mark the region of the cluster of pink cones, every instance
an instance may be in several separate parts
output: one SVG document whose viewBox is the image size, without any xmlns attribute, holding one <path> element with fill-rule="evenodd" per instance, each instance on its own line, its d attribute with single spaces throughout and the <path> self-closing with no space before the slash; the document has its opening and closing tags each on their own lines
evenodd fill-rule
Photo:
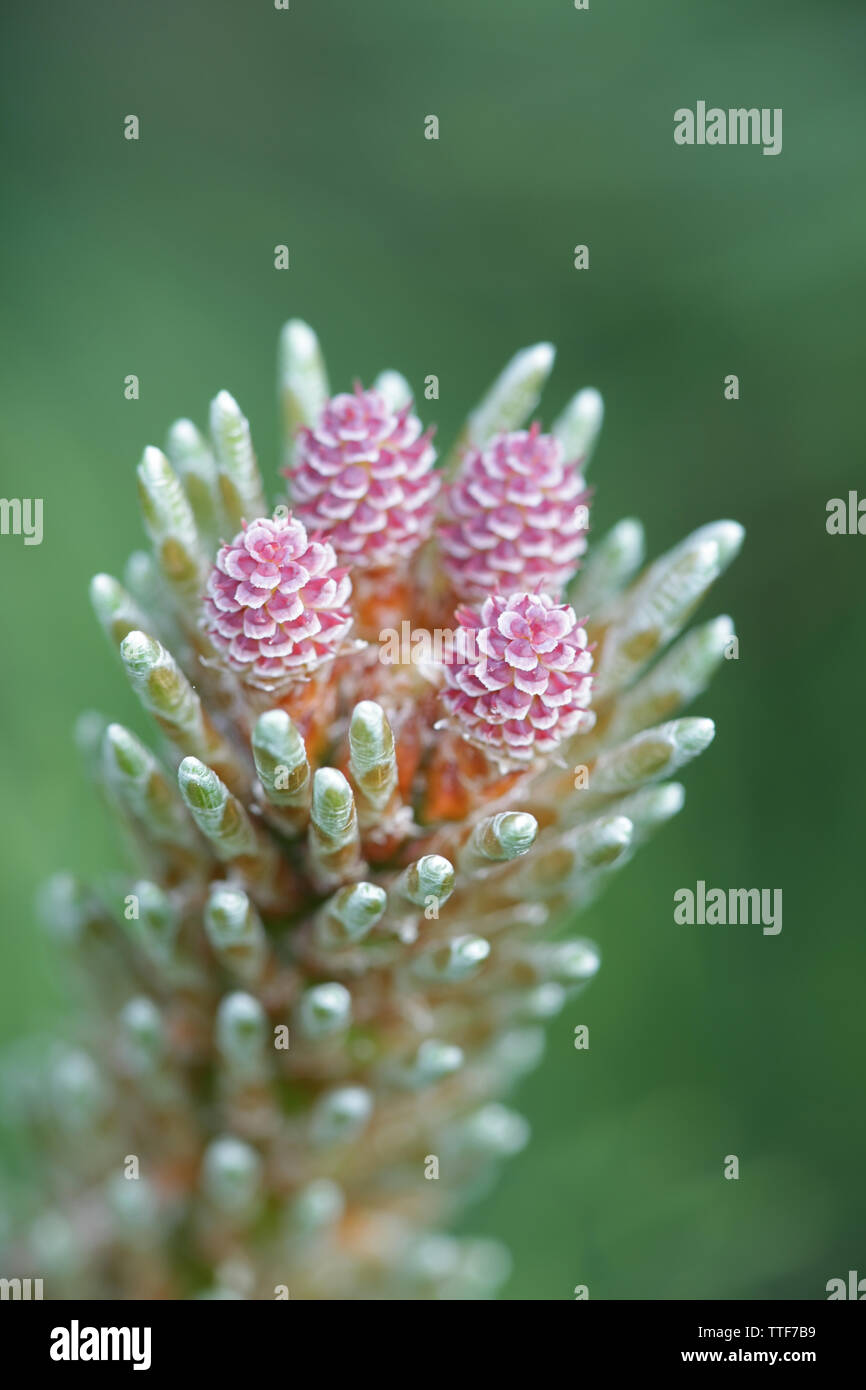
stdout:
<svg viewBox="0 0 866 1390">
<path fill-rule="evenodd" d="M 728 521 L 705 527 L 644 570 L 641 526 L 626 520 L 587 550 L 589 496 L 584 478 L 602 420 L 597 392 L 579 391 L 547 433 L 531 418 L 554 358 L 545 343 L 517 354 L 475 409 L 451 454 L 440 464 L 402 376 L 388 371 L 368 390 L 332 396 L 315 333 L 293 320 L 281 335 L 280 376 L 288 489 L 269 505 L 245 418 L 227 391 L 213 401 L 208 438 L 186 419 L 171 427 L 166 451 L 147 449 L 137 476 L 151 552 L 133 555 L 123 584 L 104 574 L 93 580 L 93 606 L 162 745 L 158 754 L 121 725 L 86 715 L 79 739 L 129 845 L 131 869 L 90 888 L 63 874 L 47 885 L 43 916 L 81 963 L 96 1000 L 78 1045 L 44 1055 L 21 1106 L 44 1137 L 48 1113 L 57 1137 L 46 1149 L 50 1208 L 20 1233 L 20 1250 L 37 1255 L 53 1297 L 488 1298 L 508 1272 L 500 1246 L 442 1234 L 499 1160 L 526 1143 L 526 1125 L 502 1100 L 544 1048 L 544 1025 L 597 970 L 597 948 L 560 933 L 684 798 L 672 775 L 712 741 L 711 721 L 678 714 L 705 686 L 733 635 L 725 617 L 673 639 L 740 546 L 741 528 Z M 445 660 L 384 659 L 383 633 L 407 620 L 413 631 L 456 635 Z"/>
</svg>

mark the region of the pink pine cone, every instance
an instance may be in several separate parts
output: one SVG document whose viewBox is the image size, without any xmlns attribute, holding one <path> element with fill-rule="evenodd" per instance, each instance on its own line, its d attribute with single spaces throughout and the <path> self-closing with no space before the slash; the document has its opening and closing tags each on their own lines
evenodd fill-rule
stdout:
<svg viewBox="0 0 866 1390">
<path fill-rule="evenodd" d="M 491 593 L 549 592 L 558 596 L 574 572 L 576 560 L 586 551 L 587 495 L 578 460 L 565 461 L 561 442 L 553 435 L 541 433 L 537 422 L 530 430 L 499 434 L 486 447 L 470 449 L 461 462 L 459 473 L 447 491 L 445 520 L 438 531 L 447 574 L 459 598 L 482 599 Z"/>
<path fill-rule="evenodd" d="M 377 390 L 363 390 L 358 384 L 354 394 L 340 394 L 327 401 L 317 425 L 299 431 L 294 469 L 289 472 L 293 503 L 298 515 L 310 529 L 325 529 L 341 560 L 363 568 L 385 567 L 407 557 L 429 536 L 434 518 L 433 502 L 441 481 L 432 470 L 436 455 L 431 443 L 431 432 L 422 433 L 422 424 L 408 405 L 395 411 Z"/>
<path fill-rule="evenodd" d="M 221 547 L 208 581 L 204 604 L 206 629 L 230 668 L 242 674 L 248 683 L 269 690 L 308 674 L 339 651 L 353 622 L 349 606 L 352 585 L 345 569 L 339 569 L 331 543 L 309 539 L 304 525 L 290 513 L 286 519 L 260 518 L 245 526 L 230 544 Z"/>
<path fill-rule="evenodd" d="M 460 608 L 455 615 L 461 625 L 455 644 L 457 658 L 445 668 L 446 687 L 441 696 L 455 727 L 467 738 L 506 762 L 525 762 L 554 750 L 564 738 L 592 727 L 595 718 L 590 710 L 592 654 L 587 645 L 587 636 L 570 605 L 556 603 L 546 594 L 522 593 L 488 598 L 479 610 Z"/>
</svg>

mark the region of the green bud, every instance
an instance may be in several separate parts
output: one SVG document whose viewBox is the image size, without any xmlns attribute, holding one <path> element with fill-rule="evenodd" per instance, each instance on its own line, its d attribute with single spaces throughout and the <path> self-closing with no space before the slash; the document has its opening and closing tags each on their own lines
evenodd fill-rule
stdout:
<svg viewBox="0 0 866 1390">
<path fill-rule="evenodd" d="M 280 708 L 264 712 L 257 721 L 252 738 L 252 749 L 258 776 L 268 802 L 278 808 L 291 813 L 292 828 L 301 829 L 308 820 L 312 784 L 310 767 L 303 740 L 286 712 Z"/>
<path fill-rule="evenodd" d="M 440 855 L 433 854 L 424 856 L 409 866 L 399 877 L 394 886 L 394 892 L 419 907 L 426 907 L 431 897 L 435 898 L 439 905 L 444 904 L 453 892 L 455 884 L 455 871 L 449 860 Z"/>
<path fill-rule="evenodd" d="M 464 1062 L 464 1054 L 459 1046 L 433 1038 L 424 1041 L 419 1048 L 407 1074 L 407 1080 L 411 1085 L 421 1087 L 433 1084 L 460 1070 Z"/>
<path fill-rule="evenodd" d="M 535 410 L 555 360 L 555 349 L 551 343 L 539 343 L 520 351 L 511 359 L 469 418 L 467 432 L 470 443 L 483 447 L 496 433 L 518 429 Z"/>
<path fill-rule="evenodd" d="M 317 885 L 324 889 L 335 886 L 341 881 L 357 877 L 361 869 L 358 821 L 351 787 L 343 775 L 334 768 L 321 768 L 314 774 L 309 837 L 309 853 Z"/>
<path fill-rule="evenodd" d="M 520 1152 L 529 1141 L 530 1127 L 525 1118 L 501 1104 L 491 1103 L 483 1107 L 456 1126 L 453 1133 L 458 1146 L 462 1150 L 493 1158 L 510 1157 Z"/>
<path fill-rule="evenodd" d="M 232 1071 L 246 1075 L 255 1075 L 263 1069 L 268 1025 L 267 1015 L 258 1000 L 248 993 L 234 992 L 221 999 L 216 1016 L 216 1039 L 218 1048 L 223 1059 Z"/>
<path fill-rule="evenodd" d="M 413 399 L 413 392 L 406 378 L 400 372 L 390 369 L 379 374 L 374 383 L 374 389 L 384 397 L 391 410 L 398 411 L 411 403 Z"/>
<path fill-rule="evenodd" d="M 151 999 L 145 996 L 139 996 L 129 1001 L 122 1010 L 119 1018 L 125 1054 L 131 1067 L 139 1076 L 154 1072 L 163 1059 L 166 1049 L 165 1027 L 160 1011 Z"/>
<path fill-rule="evenodd" d="M 538 824 L 533 816 L 526 812 L 510 811 L 488 817 L 477 824 L 460 852 L 459 861 L 460 870 L 468 876 L 480 868 L 490 868 L 493 864 L 511 861 L 525 854 L 532 848 L 538 833 Z"/>
<path fill-rule="evenodd" d="M 623 739 L 674 714 L 703 691 L 724 658 L 725 652 L 735 635 L 732 620 L 725 615 L 693 630 L 675 644 L 633 688 L 623 694 L 617 702 L 608 737 L 611 741 Z"/>
<path fill-rule="evenodd" d="M 373 823 L 378 821 L 380 812 L 387 806 L 397 785 L 397 767 L 393 735 L 383 709 L 373 701 L 365 700 L 355 706 L 349 727 L 350 770 L 368 820 Z"/>
<path fill-rule="evenodd" d="M 310 1040 L 317 1040 L 332 1036 L 347 1029 L 351 1021 L 352 999 L 348 989 L 338 982 L 328 982 L 311 987 L 302 995 L 298 1009 L 299 1028 L 303 1036 Z"/>
<path fill-rule="evenodd" d="M 109 1208 L 117 1221 L 123 1234 L 131 1238 L 143 1239 L 148 1243 L 154 1236 L 159 1213 L 159 1204 L 153 1185 L 144 1177 L 129 1179 L 122 1174 L 115 1174 L 106 1183 L 106 1196 Z"/>
<path fill-rule="evenodd" d="M 620 612 L 613 619 L 605 640 L 604 657 L 596 693 L 606 696 L 627 686 L 649 662 L 682 628 L 711 585 L 725 569 L 740 548 L 744 535 L 743 528 L 736 523 L 724 521 L 702 527 L 652 565 L 623 599 Z"/>
<path fill-rule="evenodd" d="M 218 881 L 211 884 L 204 912 L 205 929 L 210 943 L 223 965 L 250 984 L 258 979 L 267 956 L 267 941 L 263 925 L 246 892 L 237 885 Z"/>
<path fill-rule="evenodd" d="M 58 1055 L 51 1074 L 50 1087 L 54 1113 L 65 1130 L 77 1133 L 87 1133 L 103 1117 L 108 1105 L 108 1092 L 106 1084 L 96 1064 L 88 1054 L 77 1048 Z"/>
<path fill-rule="evenodd" d="M 217 504 L 218 488 L 216 463 L 211 448 L 191 420 L 183 419 L 174 422 L 169 431 L 166 452 L 181 481 L 202 538 L 210 546 L 218 535 Z"/>
<path fill-rule="evenodd" d="M 317 946 L 326 950 L 350 946 L 363 939 L 383 916 L 387 905 L 387 895 L 384 889 L 372 883 L 362 882 L 345 886 L 338 891 L 321 910 L 316 920 L 315 931 Z"/>
<path fill-rule="evenodd" d="M 256 855 L 258 848 L 256 836 L 245 810 L 213 770 L 194 757 L 185 757 L 178 768 L 178 783 L 182 797 L 200 830 L 210 842 L 220 860 L 229 861 L 237 858 Z"/>
<path fill-rule="evenodd" d="M 416 956 L 411 963 L 412 974 L 419 980 L 435 984 L 462 982 L 476 974 L 490 954 L 490 943 L 479 936 L 463 935 Z"/>
<path fill-rule="evenodd" d="M 205 573 L 204 558 L 193 511 L 178 477 L 165 455 L 155 447 L 147 447 L 138 468 L 139 498 L 145 526 L 152 541 L 160 571 L 170 589 L 182 605 L 200 596 Z"/>
<path fill-rule="evenodd" d="M 568 598 L 578 614 L 589 614 L 594 621 L 604 608 L 616 598 L 638 571 L 643 562 L 645 549 L 644 528 L 638 520 L 626 517 L 591 547 L 583 566 L 570 586 Z"/>
<path fill-rule="evenodd" d="M 672 774 L 707 748 L 714 738 L 715 728 L 711 720 L 704 718 L 683 718 L 640 733 L 618 747 L 600 755 L 589 777 L 592 795 L 608 795 L 637 789 L 646 783 Z"/>
<path fill-rule="evenodd" d="M 290 1235 L 310 1236 L 338 1223 L 343 1214 L 346 1206 L 346 1197 L 338 1184 L 327 1178 L 319 1178 L 308 1183 L 298 1191 L 288 1211 L 288 1226 Z"/>
<path fill-rule="evenodd" d="M 603 422 L 604 412 L 603 400 L 599 392 L 593 388 L 584 388 L 575 395 L 555 422 L 552 431 L 562 445 L 567 460 L 579 459 L 581 464 L 581 471 L 585 471 L 590 461 Z"/>
<path fill-rule="evenodd" d="M 232 1136 L 224 1136 L 213 1141 L 206 1150 L 203 1162 L 203 1180 L 205 1192 L 216 1207 L 231 1216 L 241 1216 L 249 1213 L 256 1203 L 260 1192 L 262 1176 L 262 1162 L 259 1154 L 248 1144 Z"/>
<path fill-rule="evenodd" d="M 179 845 L 194 851 L 198 846 L 190 820 L 177 791 L 150 750 L 129 731 L 119 724 L 110 724 L 106 729 L 103 742 L 103 763 L 107 782 L 130 813 L 138 819 L 152 837 L 161 844 Z"/>
<path fill-rule="evenodd" d="M 373 1110 L 373 1096 L 369 1090 L 360 1086 L 342 1086 L 324 1093 L 316 1103 L 312 1113 L 310 1130 L 312 1142 L 318 1146 L 330 1146 L 349 1142 L 357 1138 L 366 1127 Z"/>
<path fill-rule="evenodd" d="M 180 915 L 176 904 L 162 888 L 148 880 L 140 880 L 132 886 L 132 895 L 138 899 L 139 919 L 131 923 L 146 952 L 154 959 L 166 965 L 173 960 L 177 935 L 180 922 Z"/>
<path fill-rule="evenodd" d="M 131 630 L 144 630 L 148 625 L 148 620 L 143 611 L 123 586 L 111 576 L 100 572 L 91 579 L 90 590 L 91 602 L 98 621 L 115 649 Z"/>
<path fill-rule="evenodd" d="M 324 362 L 316 333 L 300 319 L 292 319 L 285 324 L 280 335 L 278 362 L 278 389 L 283 416 L 285 459 L 286 467 L 293 464 L 296 434 L 300 426 L 312 427 L 316 424 L 330 393 Z"/>
<path fill-rule="evenodd" d="M 250 435 L 249 423 L 235 400 L 227 391 L 220 391 L 212 403 L 210 411 L 210 425 L 217 462 L 217 479 L 222 513 L 227 527 L 232 535 L 240 529 L 243 520 L 250 522 L 267 514 L 267 507 L 263 486 Z"/>
</svg>

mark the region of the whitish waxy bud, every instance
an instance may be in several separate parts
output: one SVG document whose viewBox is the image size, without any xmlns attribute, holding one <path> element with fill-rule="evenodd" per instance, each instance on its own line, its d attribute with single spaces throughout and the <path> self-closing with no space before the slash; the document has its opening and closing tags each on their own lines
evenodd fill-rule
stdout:
<svg viewBox="0 0 866 1390">
<path fill-rule="evenodd" d="M 536 409 L 542 391 L 552 369 L 555 357 L 555 349 L 551 343 L 539 343 L 520 351 L 511 359 L 467 421 L 462 442 L 480 446 L 486 443 L 494 434 L 518 429 Z"/>
<path fill-rule="evenodd" d="M 93 710 L 82 711 L 75 721 L 74 736 L 76 747 L 88 776 L 96 781 L 100 781 L 104 771 L 102 759 L 102 744 L 109 721 L 100 712 Z"/>
<path fill-rule="evenodd" d="M 404 1084 L 419 1088 L 433 1084 L 459 1071 L 464 1061 L 464 1054 L 459 1046 L 441 1040 L 429 1038 L 425 1040 L 419 1047 L 414 1059 L 406 1071 Z"/>
<path fill-rule="evenodd" d="M 108 785 L 115 791 L 122 804 L 139 820 L 154 840 L 161 844 L 182 846 L 192 851 L 198 850 L 198 843 L 189 816 L 177 791 L 150 750 L 129 731 L 119 724 L 110 724 L 105 731 L 103 746 L 103 764 Z"/>
<path fill-rule="evenodd" d="M 397 784 L 397 768 L 393 735 L 383 709 L 373 701 L 365 700 L 356 705 L 352 715 L 349 731 L 350 759 L 350 770 L 359 794 L 359 811 L 363 823 L 377 823 L 380 814 L 389 803 Z"/>
<path fill-rule="evenodd" d="M 283 901 L 287 888 L 284 880 L 285 868 L 275 845 L 263 832 L 254 827 L 243 805 L 229 790 L 214 771 L 196 758 L 186 757 L 178 768 L 178 782 L 182 796 L 200 830 L 209 841 L 217 857 L 224 862 L 231 863 L 244 878 L 245 886 L 258 902 L 271 907 Z"/>
<path fill-rule="evenodd" d="M 722 520 L 705 524 L 684 540 L 677 549 L 681 551 L 687 551 L 695 546 L 709 541 L 717 545 L 720 571 L 724 571 L 738 555 L 745 538 L 745 528 L 739 523 L 732 520 Z"/>
<path fill-rule="evenodd" d="M 215 540 L 219 531 L 217 504 L 218 492 L 217 469 L 213 453 L 205 439 L 191 420 L 179 419 L 169 429 L 166 451 L 182 483 L 200 534 L 210 547 Z"/>
<path fill-rule="evenodd" d="M 138 470 L 139 498 L 145 525 L 153 545 L 160 570 L 167 584 L 182 605 L 199 598 L 204 578 L 204 558 L 193 512 L 180 480 L 163 453 L 152 446 L 146 448 Z"/>
<path fill-rule="evenodd" d="M 263 1071 L 265 1063 L 265 1049 L 268 1025 L 267 1015 L 258 1000 L 246 993 L 235 992 L 224 997 L 218 1008 L 216 1018 L 216 1041 L 220 1053 L 230 1072 L 247 1076 L 256 1076 Z"/>
<path fill-rule="evenodd" d="M 378 391 L 384 398 L 389 407 L 394 411 L 398 411 L 411 403 L 413 399 L 413 392 L 405 376 L 392 368 L 381 372 L 374 382 L 374 390 Z"/>
<path fill-rule="evenodd" d="M 93 576 L 90 586 L 91 603 L 98 621 L 115 649 L 130 631 L 145 629 L 148 625 L 148 620 L 142 609 L 119 581 L 104 572 Z"/>
<path fill-rule="evenodd" d="M 312 809 L 313 824 L 323 838 L 340 843 L 350 831 L 354 817 L 354 802 L 351 788 L 341 773 L 331 768 L 322 768 L 316 774 L 314 781 Z"/>
<path fill-rule="evenodd" d="M 604 412 L 603 399 L 595 388 L 584 388 L 574 396 L 554 424 L 552 431 L 562 444 L 566 457 L 580 459 L 582 470 L 585 470 L 591 458 L 603 423 Z"/>
<path fill-rule="evenodd" d="M 567 986 L 584 984 L 597 973 L 601 962 L 599 948 L 592 942 L 583 938 L 555 943 L 542 943 L 529 946 L 518 952 L 521 958 L 536 974 L 541 983 L 552 982 Z"/>
<path fill-rule="evenodd" d="M 52 876 L 38 888 L 36 903 L 37 916 L 44 928 L 57 940 L 72 946 L 78 944 L 89 918 L 88 898 L 82 885 L 72 874 L 59 873 Z"/>
<path fill-rule="evenodd" d="M 261 1187 L 262 1165 L 260 1155 L 248 1144 L 232 1136 L 226 1136 L 212 1141 L 205 1153 L 203 1163 L 203 1183 L 205 1192 L 215 1206 L 228 1215 L 239 1216 L 247 1214 L 256 1204 Z"/>
<path fill-rule="evenodd" d="M 342 888 L 326 903 L 317 916 L 314 929 L 316 944 L 323 950 L 337 950 L 350 946 L 363 939 L 383 916 L 388 902 L 386 891 L 379 886 L 368 882 L 359 882 Z"/>
<path fill-rule="evenodd" d="M 284 428 L 285 466 L 292 467 L 296 435 L 300 426 L 313 427 L 317 421 L 330 393 L 324 362 L 316 334 L 306 323 L 298 319 L 292 319 L 285 324 L 280 335 L 278 366 L 278 389 L 282 409 Z"/>
<path fill-rule="evenodd" d="M 181 632 L 171 608 L 169 590 L 151 553 L 142 549 L 131 553 L 124 568 L 123 581 L 125 587 L 148 619 L 144 624 L 136 625 L 142 630 L 154 633 L 175 646 L 180 650 L 186 638 Z M 189 619 L 197 615 L 197 609 L 186 606 L 184 612 Z"/>
<path fill-rule="evenodd" d="M 367 1125 L 373 1110 L 373 1096 L 368 1089 L 358 1086 L 343 1086 L 324 1093 L 315 1104 L 311 1117 L 310 1128 L 311 1140 L 318 1146 L 330 1146 L 349 1142 L 357 1138 Z"/>
<path fill-rule="evenodd" d="M 678 633 L 706 592 L 738 552 L 744 536 L 743 528 L 733 521 L 722 521 L 701 528 L 674 549 L 655 562 L 622 601 L 622 611 L 613 620 L 605 639 L 596 694 L 607 696 L 627 685 L 652 657 Z"/>
<path fill-rule="evenodd" d="M 109 1102 L 107 1086 L 96 1064 L 88 1054 L 76 1048 L 58 1056 L 50 1075 L 50 1090 L 53 1113 L 66 1131 L 80 1133 L 89 1132 L 105 1113 Z"/>
<path fill-rule="evenodd" d="M 512 1263 L 507 1250 L 497 1241 L 458 1239 L 441 1236 L 424 1236 L 410 1248 L 401 1265 L 404 1275 L 423 1289 L 432 1291 L 438 1301 L 473 1301 L 489 1299 L 499 1285 L 505 1282 L 511 1271 Z"/>
<path fill-rule="evenodd" d="M 679 640 L 675 646 L 655 664 L 649 673 L 619 699 L 607 736 L 612 742 L 622 739 L 675 714 L 705 689 L 735 636 L 732 620 L 725 615 L 697 628 Z"/>
<path fill-rule="evenodd" d="M 631 820 L 639 837 L 643 837 L 678 813 L 683 808 L 685 801 L 685 790 L 681 783 L 666 783 L 647 787 L 617 802 L 619 812 Z"/>
<path fill-rule="evenodd" d="M 275 709 L 263 713 L 257 721 L 252 738 L 252 749 L 258 776 L 268 802 L 282 811 L 288 829 L 301 830 L 308 821 L 312 787 L 311 771 L 303 739 L 284 710 Z"/>
<path fill-rule="evenodd" d="M 489 1298 L 508 1278 L 512 1269 L 512 1260 L 509 1252 L 503 1244 L 495 1240 L 473 1239 L 461 1241 L 461 1254 L 459 1267 L 452 1279 L 447 1281 L 442 1292 L 443 1298 L 475 1301 Z"/>
<path fill-rule="evenodd" d="M 248 421 L 229 392 L 221 390 L 210 405 L 210 426 L 217 462 L 217 480 L 223 520 L 230 534 L 240 530 L 243 521 L 250 522 L 266 514 L 268 509 L 261 478 L 253 449 Z"/>
<path fill-rule="evenodd" d="M 140 1075 L 150 1074 L 157 1070 L 164 1057 L 166 1048 L 165 1026 L 159 1009 L 151 999 L 145 996 L 139 996 L 129 1001 L 121 1011 L 119 1019 L 125 1057 L 131 1070 Z"/>
<path fill-rule="evenodd" d="M 312 1180 L 298 1191 L 288 1211 L 287 1227 L 289 1236 L 307 1236 L 314 1235 L 332 1226 L 341 1219 L 346 1207 L 345 1195 L 338 1184 L 326 1178 Z"/>
<path fill-rule="evenodd" d="M 607 871 L 628 861 L 635 829 L 627 817 L 620 815 L 604 815 L 593 821 L 583 823 L 558 836 L 529 860 L 520 875 L 519 886 L 522 892 L 533 897 L 558 899 L 567 893 L 584 901 L 591 888 L 596 890 Z"/>
<path fill-rule="evenodd" d="M 591 621 L 597 618 L 600 611 L 615 598 L 638 571 L 643 562 L 645 549 L 644 528 L 637 519 L 627 518 L 620 521 L 598 542 L 591 547 L 584 565 L 569 589 L 569 601 L 577 612 L 588 614 Z"/>
<path fill-rule="evenodd" d="M 178 768 L 178 782 L 183 799 L 200 829 L 212 845 L 220 860 L 229 861 L 238 858 L 255 856 L 258 848 L 256 836 L 245 810 L 213 770 L 196 758 L 186 757 Z"/>
<path fill-rule="evenodd" d="M 578 867 L 585 869 L 605 868 L 617 862 L 631 845 L 634 828 L 631 821 L 624 815 L 616 814 L 599 819 L 579 828 L 568 840 L 575 845 Z"/>
<path fill-rule="evenodd" d="M 267 955 L 267 942 L 263 925 L 248 896 L 238 885 L 218 881 L 211 885 L 204 911 L 204 923 L 209 942 L 225 967 L 246 982 L 252 983 L 259 978 Z"/>
<path fill-rule="evenodd" d="M 139 917 L 130 921 L 142 946 L 150 957 L 164 965 L 170 964 L 174 956 L 176 940 L 180 921 L 180 915 L 176 904 L 162 888 L 149 881 L 141 880 L 132 885 L 132 896 L 138 905 Z"/>
<path fill-rule="evenodd" d="M 560 985 L 552 982 L 540 985 L 529 991 L 524 1002 L 523 1013 L 527 1019 L 546 1021 L 557 1016 L 565 1005 L 567 998 L 567 991 Z"/>
<path fill-rule="evenodd" d="M 49 1274 L 67 1277 L 81 1270 L 85 1257 L 79 1234 L 73 1222 L 58 1211 L 45 1211 L 33 1222 L 28 1235 L 28 1244 L 34 1259 L 35 1267 Z"/>
<path fill-rule="evenodd" d="M 535 842 L 538 830 L 538 823 L 530 813 L 512 811 L 497 814 L 486 818 L 476 825 L 471 835 L 461 851 L 458 861 L 459 870 L 468 876 L 482 868 L 513 860 L 527 853 Z"/>
<path fill-rule="evenodd" d="M 424 856 L 404 870 L 394 884 L 393 893 L 420 907 L 426 907 L 432 897 L 441 906 L 446 902 L 453 892 L 455 884 L 455 872 L 450 860 L 440 855 L 433 854 Z"/>
<path fill-rule="evenodd" d="M 309 853 L 315 879 L 319 887 L 325 890 L 349 879 L 358 878 L 362 870 L 358 822 L 352 790 L 346 779 L 337 769 L 321 768 L 314 774 L 309 837 Z"/>
<path fill-rule="evenodd" d="M 509 1082 L 535 1069 L 542 1059 L 546 1044 L 545 1029 L 537 1027 L 512 1029 L 495 1040 L 489 1051 L 489 1058 Z"/>
<path fill-rule="evenodd" d="M 122 1174 L 114 1174 L 106 1185 L 106 1196 L 109 1208 L 126 1238 L 149 1244 L 159 1235 L 155 1228 L 159 1213 L 159 1202 L 153 1185 L 144 1177 L 140 1176 L 133 1181 Z"/>
<path fill-rule="evenodd" d="M 712 720 L 692 717 L 673 721 L 637 735 L 621 746 L 600 755 L 591 773 L 591 790 L 593 795 L 607 795 L 637 789 L 645 783 L 669 775 L 705 750 L 713 740 L 715 729 Z"/>
<path fill-rule="evenodd" d="M 444 1279 L 454 1275 L 459 1268 L 460 1256 L 460 1243 L 455 1237 L 440 1235 L 424 1235 L 414 1242 L 404 1256 L 401 1264 L 401 1268 L 406 1277 L 423 1286 L 436 1286 Z"/>
<path fill-rule="evenodd" d="M 165 586 L 151 553 L 144 550 L 135 550 L 129 555 L 123 573 L 124 584 L 133 598 L 145 612 L 161 612 L 165 603 Z"/>
<path fill-rule="evenodd" d="M 143 706 L 155 720 L 179 754 L 191 754 L 209 763 L 234 786 L 241 779 L 233 753 L 214 728 L 202 707 L 200 699 L 170 653 L 155 639 L 140 631 L 132 631 L 122 640 L 120 652 L 131 685 Z"/>
<path fill-rule="evenodd" d="M 478 1110 L 454 1127 L 449 1138 L 458 1150 L 493 1158 L 513 1156 L 521 1151 L 529 1141 L 531 1127 L 523 1116 L 501 1104 L 491 1103 Z"/>
<path fill-rule="evenodd" d="M 328 982 L 311 987 L 301 997 L 298 1008 L 298 1019 L 300 1031 L 304 1037 L 312 1041 L 333 1036 L 345 1030 L 351 1022 L 352 999 L 347 987 L 337 982 Z"/>
<path fill-rule="evenodd" d="M 416 956 L 411 963 L 411 970 L 416 979 L 432 984 L 458 983 L 476 974 L 490 954 L 490 943 L 483 938 L 473 935 L 463 935 Z"/>
</svg>

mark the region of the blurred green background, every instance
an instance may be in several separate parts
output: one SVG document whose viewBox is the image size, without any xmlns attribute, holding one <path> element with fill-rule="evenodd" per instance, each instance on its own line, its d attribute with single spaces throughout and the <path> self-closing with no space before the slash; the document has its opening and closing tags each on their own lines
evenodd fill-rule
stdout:
<svg viewBox="0 0 866 1390">
<path fill-rule="evenodd" d="M 825 534 L 826 500 L 863 487 L 864 108 L 861 86 L 866 10 L 853 0 L 610 1 L 577 13 L 569 0 L 372 0 L 206 3 L 45 0 L 5 8 L 2 60 L 5 231 L 2 446 L 2 495 L 44 497 L 43 546 L 1 538 L 4 917 L 0 953 L 0 1038 L 53 1024 L 68 1005 L 65 974 L 33 923 L 31 894 L 49 869 L 105 870 L 116 850 L 70 748 L 75 715 L 91 706 L 145 729 L 87 606 L 86 581 L 140 545 L 132 466 L 179 414 L 205 421 L 207 401 L 225 385 L 249 414 L 265 470 L 275 470 L 274 350 L 279 325 L 292 314 L 316 324 L 337 386 L 394 365 L 417 385 L 432 371 L 442 383 L 436 418 L 444 442 L 512 351 L 542 338 L 559 344 L 558 366 L 543 409 L 547 422 L 581 384 L 604 392 L 608 418 L 593 468 L 596 535 L 624 514 L 643 518 L 654 554 L 706 520 L 732 515 L 748 527 L 747 548 L 701 614 L 734 614 L 742 647 L 695 710 L 717 718 L 718 742 L 687 776 L 688 807 L 580 924 L 603 947 L 603 972 L 552 1028 L 547 1059 L 516 1099 L 534 1125 L 534 1141 L 464 1225 L 506 1239 L 515 1254 L 508 1299 L 569 1299 L 579 1283 L 595 1298 L 823 1298 L 827 1279 L 866 1266 L 864 1215 L 862 831 L 864 620 L 861 592 L 866 539 Z M 774 159 L 753 148 L 677 148 L 672 140 L 674 108 L 697 103 L 784 108 L 784 150 Z M 714 885 L 784 888 L 784 930 L 775 938 L 754 927 L 677 927 L 672 892 L 701 878 Z M 572 269 L 574 244 L 590 245 L 590 271 Z M 573 1050 L 574 1024 L 590 1025 L 590 1051 Z M 289 244 L 291 270 L 273 269 L 274 244 Z M 740 1181 L 722 1179 L 724 1155 L 739 1155 Z M 723 400 L 723 378 L 738 373 L 741 400 Z M 140 116 L 139 143 L 122 138 L 127 113 Z M 124 400 L 126 374 L 140 376 L 141 400 Z M 422 138 L 429 113 L 441 119 L 439 143 Z"/>
</svg>

